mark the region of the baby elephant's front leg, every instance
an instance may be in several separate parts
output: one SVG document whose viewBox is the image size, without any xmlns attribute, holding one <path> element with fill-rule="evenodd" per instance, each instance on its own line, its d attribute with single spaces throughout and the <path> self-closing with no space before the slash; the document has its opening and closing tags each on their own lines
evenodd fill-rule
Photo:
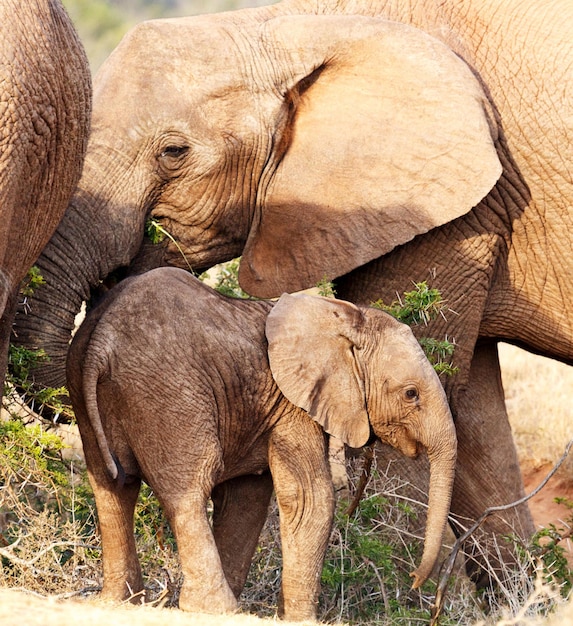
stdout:
<svg viewBox="0 0 573 626">
<path fill-rule="evenodd" d="M 328 459 L 326 440 L 322 428 L 301 412 L 296 419 L 285 420 L 276 426 L 271 437 L 269 452 L 269 460 L 279 509 L 283 564 L 283 569 L 279 613 L 288 621 L 315 620 L 319 594 L 322 568 L 331 530 L 334 512 L 334 494 Z"/>
</svg>

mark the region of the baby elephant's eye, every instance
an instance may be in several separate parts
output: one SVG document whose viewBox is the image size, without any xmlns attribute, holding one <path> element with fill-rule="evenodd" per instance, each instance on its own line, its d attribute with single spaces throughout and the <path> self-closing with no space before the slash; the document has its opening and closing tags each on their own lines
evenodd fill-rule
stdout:
<svg viewBox="0 0 573 626">
<path fill-rule="evenodd" d="M 412 387 L 405 390 L 405 396 L 407 400 L 411 401 L 416 400 L 419 398 L 419 394 L 417 389 L 414 387 Z"/>
</svg>

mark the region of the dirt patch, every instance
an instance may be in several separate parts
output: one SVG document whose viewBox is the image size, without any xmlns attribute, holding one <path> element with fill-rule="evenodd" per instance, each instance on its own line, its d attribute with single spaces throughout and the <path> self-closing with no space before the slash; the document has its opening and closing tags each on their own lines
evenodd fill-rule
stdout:
<svg viewBox="0 0 573 626">
<path fill-rule="evenodd" d="M 538 494 L 529 500 L 529 504 L 536 528 L 545 527 L 553 523 L 558 529 L 571 529 L 571 519 L 573 515 L 573 511 L 563 503 L 556 503 L 555 498 L 565 498 L 573 503 L 573 481 L 569 473 L 562 471 L 558 471 Z M 526 494 L 530 493 L 538 487 L 552 469 L 552 465 L 548 464 L 537 466 L 526 464 L 522 468 L 522 473 Z M 573 543 L 570 538 L 561 542 L 568 554 L 568 561 L 573 565 Z"/>
</svg>

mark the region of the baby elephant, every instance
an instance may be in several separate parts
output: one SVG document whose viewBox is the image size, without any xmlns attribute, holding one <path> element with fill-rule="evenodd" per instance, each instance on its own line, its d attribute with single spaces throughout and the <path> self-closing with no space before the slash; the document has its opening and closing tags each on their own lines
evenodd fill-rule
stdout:
<svg viewBox="0 0 573 626">
<path fill-rule="evenodd" d="M 177 540 L 184 577 L 179 607 L 191 611 L 222 612 L 235 610 L 266 513 L 273 486 L 278 500 L 283 561 L 280 613 L 288 620 L 315 619 L 321 569 L 331 529 L 334 503 L 325 432 L 336 436 L 352 447 L 361 447 L 375 436 L 412 457 L 426 448 L 431 468 L 426 536 L 421 565 L 412 575 L 417 587 L 428 577 L 437 557 L 449 509 L 456 455 L 456 434 L 442 385 L 409 328 L 380 310 L 357 307 L 347 302 L 305 295 L 283 295 L 277 303 L 231 299 L 219 294 L 183 270 L 164 267 L 122 282 L 89 314 L 73 340 L 68 359 L 68 384 L 83 442 L 88 470 L 95 496 L 103 544 L 104 597 L 119 600 L 144 588 L 134 542 L 133 515 L 141 479 L 149 484 L 160 501 Z M 210 496 L 214 503 L 213 524 L 209 523 L 206 506 Z"/>
</svg>

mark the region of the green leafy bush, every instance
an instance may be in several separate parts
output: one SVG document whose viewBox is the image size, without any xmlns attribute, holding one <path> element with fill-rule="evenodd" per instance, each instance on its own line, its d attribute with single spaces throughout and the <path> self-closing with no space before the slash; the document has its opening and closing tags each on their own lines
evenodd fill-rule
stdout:
<svg viewBox="0 0 573 626">
<path fill-rule="evenodd" d="M 564 598 L 570 597 L 573 586 L 573 571 L 566 556 L 563 541 L 570 538 L 573 525 L 573 502 L 565 498 L 555 498 L 556 503 L 565 505 L 569 510 L 569 515 L 566 521 L 565 527 L 559 527 L 555 524 L 551 524 L 537 531 L 533 536 L 524 552 L 530 555 L 532 565 L 536 563 L 541 564 L 544 580 L 549 584 L 558 588 Z"/>
<path fill-rule="evenodd" d="M 447 306 L 438 289 L 429 287 L 425 281 L 415 284 L 412 290 L 403 294 L 403 298 L 399 298 L 387 306 L 382 300 L 373 301 L 372 306 L 387 312 L 400 321 L 409 325 L 414 326 L 422 324 L 426 325 L 440 315 L 445 316 Z M 447 337 L 441 340 L 430 337 L 421 337 L 419 341 L 427 357 L 438 374 L 453 375 L 459 371 L 451 362 L 456 344 Z"/>
<path fill-rule="evenodd" d="M 429 287 L 425 281 L 414 284 L 414 289 L 403 294 L 403 298 L 399 298 L 387 306 L 381 299 L 371 304 L 372 306 L 384 310 L 400 321 L 409 325 L 426 324 L 439 315 L 442 314 L 445 308 L 445 304 L 438 289 Z"/>
<path fill-rule="evenodd" d="M 243 291 L 239 284 L 238 277 L 238 272 L 240 260 L 241 259 L 237 258 L 226 263 L 222 263 L 212 270 L 205 272 L 199 276 L 199 279 L 208 283 L 219 292 L 229 297 L 247 299 L 251 298 L 247 293 Z"/>
<path fill-rule="evenodd" d="M 3 585 L 22 587 L 43 593 L 56 593 L 84 586 L 84 574 L 94 569 L 93 555 L 98 554 L 93 503 L 84 469 L 70 461 L 64 461 L 62 454 L 65 447 L 60 437 L 41 424 L 25 424 L 23 420 L 13 416 L 9 420 L 0 422 L 0 561 Z"/>
</svg>

